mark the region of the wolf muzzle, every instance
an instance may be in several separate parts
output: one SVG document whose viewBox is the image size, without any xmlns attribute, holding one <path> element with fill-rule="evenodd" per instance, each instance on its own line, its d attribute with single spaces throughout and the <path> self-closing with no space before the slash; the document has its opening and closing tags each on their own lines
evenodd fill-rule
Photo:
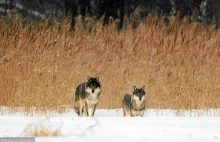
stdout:
<svg viewBox="0 0 220 142">
<path fill-rule="evenodd" d="M 139 100 L 141 101 L 142 97 L 143 96 L 139 96 Z"/>
</svg>

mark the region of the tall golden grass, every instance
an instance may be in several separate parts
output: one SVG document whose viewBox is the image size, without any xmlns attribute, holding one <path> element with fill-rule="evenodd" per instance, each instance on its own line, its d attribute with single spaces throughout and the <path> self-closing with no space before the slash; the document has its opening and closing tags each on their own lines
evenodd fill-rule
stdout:
<svg viewBox="0 0 220 142">
<path fill-rule="evenodd" d="M 171 18 L 168 26 L 165 25 L 162 19 L 158 19 L 150 16 L 135 29 L 128 23 L 126 27 L 120 31 L 116 31 L 117 20 L 112 22 L 109 26 L 103 27 L 101 20 L 96 22 L 89 18 L 85 18 L 86 26 L 81 23 L 80 18 L 76 23 L 74 32 L 69 31 L 70 26 L 68 18 L 59 23 L 54 21 L 49 28 L 47 21 L 41 22 L 37 27 L 30 24 L 22 27 L 22 18 L 12 17 L 0 18 L 0 105 L 9 107 L 12 109 L 19 106 L 25 107 L 27 111 L 32 107 L 42 110 L 54 109 L 59 111 L 68 106 L 72 107 L 74 103 L 74 95 L 77 85 L 86 81 L 86 75 L 93 76 L 100 76 L 100 80 L 102 85 L 102 91 L 98 107 L 108 109 L 122 107 L 122 100 L 125 93 L 132 93 L 132 86 L 142 87 L 142 85 L 146 85 L 146 108 L 167 109 L 195 109 L 220 108 L 220 31 L 214 31 L 212 25 L 207 27 L 202 23 L 190 23 L 185 19 L 180 21 L 175 17 Z"/>
</svg>

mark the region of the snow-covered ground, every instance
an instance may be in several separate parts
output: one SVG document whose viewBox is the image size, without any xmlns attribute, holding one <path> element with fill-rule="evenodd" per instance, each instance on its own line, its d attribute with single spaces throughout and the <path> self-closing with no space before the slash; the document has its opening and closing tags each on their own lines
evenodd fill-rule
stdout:
<svg viewBox="0 0 220 142">
<path fill-rule="evenodd" d="M 96 111 L 94 118 L 85 117 L 81 118 L 77 117 L 74 111 L 70 109 L 70 110 L 63 114 L 51 113 L 49 118 L 35 114 L 31 117 L 26 117 L 23 113 L 7 114 L 0 116 L 0 137 L 25 136 L 30 132 L 35 131 L 38 129 L 46 128 L 51 131 L 59 131 L 62 136 L 58 137 L 40 137 L 36 138 L 36 142 L 61 141 L 97 141 L 95 142 L 104 141 L 137 141 L 159 142 L 159 141 L 168 142 L 172 141 L 179 142 L 216 142 L 220 141 L 220 118 L 217 110 L 197 110 L 190 114 L 189 112 L 182 113 L 181 117 L 176 115 L 180 113 L 173 110 L 147 110 L 144 117 L 140 118 L 140 117 L 133 118 L 127 117 L 122 117 L 122 109 L 106 110 L 100 109 Z"/>
</svg>

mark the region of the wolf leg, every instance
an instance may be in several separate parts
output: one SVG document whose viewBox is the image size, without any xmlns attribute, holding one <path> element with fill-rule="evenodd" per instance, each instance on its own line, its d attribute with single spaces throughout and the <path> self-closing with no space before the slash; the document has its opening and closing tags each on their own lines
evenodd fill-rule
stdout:
<svg viewBox="0 0 220 142">
<path fill-rule="evenodd" d="M 88 111 L 88 106 L 86 102 L 86 100 L 84 104 L 85 104 L 85 116 L 88 117 L 89 116 Z"/>
<path fill-rule="evenodd" d="M 127 106 L 123 105 L 123 113 L 124 117 L 128 116 L 126 114 L 126 109 L 125 111 L 126 108 L 125 107 Z"/>
<path fill-rule="evenodd" d="M 96 104 L 95 104 L 92 109 L 92 116 L 93 118 L 96 108 Z"/>
<path fill-rule="evenodd" d="M 83 106 L 81 105 L 80 104 L 79 115 L 81 118 L 82 116 Z"/>
<path fill-rule="evenodd" d="M 130 116 L 133 117 L 134 117 L 134 115 L 130 109 Z"/>
<path fill-rule="evenodd" d="M 141 117 L 145 116 L 144 115 L 144 112 L 143 110 Z"/>
<path fill-rule="evenodd" d="M 78 116 L 80 115 L 79 112 L 79 108 L 75 107 L 74 108 L 74 109 Z"/>
<path fill-rule="evenodd" d="M 83 113 L 84 104 L 82 99 L 80 99 L 79 114 L 79 116 L 82 117 Z"/>
</svg>

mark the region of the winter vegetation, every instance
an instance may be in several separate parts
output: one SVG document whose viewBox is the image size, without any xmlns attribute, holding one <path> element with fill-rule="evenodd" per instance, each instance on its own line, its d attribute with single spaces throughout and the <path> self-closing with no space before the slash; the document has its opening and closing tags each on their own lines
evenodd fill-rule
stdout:
<svg viewBox="0 0 220 142">
<path fill-rule="evenodd" d="M 36 141 L 124 141 L 148 141 L 152 142 L 165 141 L 205 141 L 213 142 L 219 141 L 220 111 L 220 31 L 218 26 L 220 17 L 220 0 L 197 0 L 193 1 L 177 0 L 166 0 L 162 1 L 156 0 L 120 0 L 116 1 L 110 0 L 36 0 L 32 1 L 16 0 L 0 0 L 0 123 L 0 142 L 2 137 L 28 136 L 37 137 Z M 78 85 L 87 81 L 87 76 L 94 77 L 98 76 L 102 87 L 96 111 L 94 117 L 78 118 L 73 108 L 75 104 L 75 90 Z M 134 84 L 138 89 L 145 85 L 146 99 L 143 118 L 138 117 L 132 118 L 123 117 L 122 102 L 124 95 L 132 93 Z"/>
<path fill-rule="evenodd" d="M 62 112 L 67 108 L 72 108 L 74 104 L 74 95 L 76 86 L 81 83 L 86 81 L 86 75 L 93 76 L 100 76 L 100 81 L 103 85 L 98 108 L 106 109 L 121 108 L 123 96 L 127 93 L 132 93 L 132 86 L 135 85 L 139 87 L 146 85 L 146 108 L 163 109 L 172 109 L 181 110 L 219 108 L 220 104 L 219 92 L 220 92 L 219 63 L 220 59 L 219 40 L 220 34 L 219 30 L 214 30 L 214 24 L 209 26 L 203 23 L 195 22 L 191 23 L 185 18 L 179 21 L 178 17 L 171 17 L 167 27 L 163 19 L 157 18 L 150 15 L 133 30 L 132 22 L 127 22 L 123 29 L 117 30 L 117 20 L 109 21 L 109 26 L 103 26 L 103 19 L 94 22 L 91 18 L 86 18 L 84 22 L 78 17 L 73 31 L 70 31 L 70 20 L 67 16 L 61 23 L 55 20 L 48 25 L 48 20 L 43 21 L 38 24 L 31 22 L 24 25 L 21 17 L 14 15 L 9 15 L 0 19 L 0 76 L 1 80 L 0 85 L 0 92 L 1 94 L 0 105 L 9 107 L 12 112 L 16 110 L 15 107 L 24 107 L 27 112 L 31 111 L 30 107 L 36 107 L 38 111 L 51 110 Z"/>
</svg>

